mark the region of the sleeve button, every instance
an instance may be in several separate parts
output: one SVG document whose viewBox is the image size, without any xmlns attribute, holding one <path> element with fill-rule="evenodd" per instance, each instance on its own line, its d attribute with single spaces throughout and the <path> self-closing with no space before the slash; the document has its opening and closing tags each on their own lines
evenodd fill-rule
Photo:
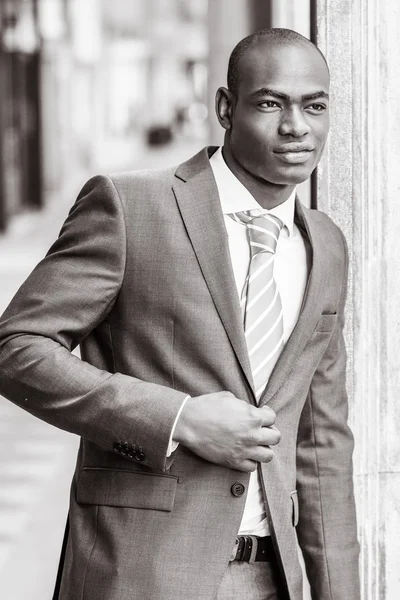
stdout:
<svg viewBox="0 0 400 600">
<path fill-rule="evenodd" d="M 132 459 L 136 459 L 136 454 L 137 452 L 135 448 L 136 447 L 130 446 L 127 456 Z"/>
<path fill-rule="evenodd" d="M 145 454 L 140 450 L 138 450 L 134 458 L 136 461 L 141 462 L 145 460 Z"/>
<path fill-rule="evenodd" d="M 120 452 L 123 456 L 127 456 L 129 451 L 129 444 L 127 442 L 123 442 L 125 443 L 121 444 Z"/>
</svg>

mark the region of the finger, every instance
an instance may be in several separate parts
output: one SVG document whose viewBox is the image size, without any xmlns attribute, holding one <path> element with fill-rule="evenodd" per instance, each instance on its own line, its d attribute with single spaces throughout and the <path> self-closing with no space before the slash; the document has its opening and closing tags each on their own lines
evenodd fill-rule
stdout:
<svg viewBox="0 0 400 600">
<path fill-rule="evenodd" d="M 279 443 L 281 439 L 281 432 L 274 426 L 269 427 L 262 427 L 259 431 L 259 433 L 257 441 L 257 445 L 275 445 Z"/>
<path fill-rule="evenodd" d="M 257 461 L 247 459 L 242 461 L 235 466 L 235 469 L 245 472 L 254 472 L 257 468 Z"/>
<path fill-rule="evenodd" d="M 251 461 L 255 461 L 263 463 L 267 463 L 271 461 L 274 455 L 273 450 L 267 446 L 258 446 L 248 451 L 248 457 Z"/>
<path fill-rule="evenodd" d="M 226 397 L 232 398 L 236 398 L 234 394 L 232 392 L 228 391 L 224 391 L 223 392 L 219 392 L 215 393 L 218 395 L 222 395 Z"/>
<path fill-rule="evenodd" d="M 268 427 L 274 424 L 276 420 L 276 415 L 274 411 L 268 406 L 264 406 L 259 409 L 258 409 L 260 416 L 261 414 L 262 426 Z"/>
</svg>

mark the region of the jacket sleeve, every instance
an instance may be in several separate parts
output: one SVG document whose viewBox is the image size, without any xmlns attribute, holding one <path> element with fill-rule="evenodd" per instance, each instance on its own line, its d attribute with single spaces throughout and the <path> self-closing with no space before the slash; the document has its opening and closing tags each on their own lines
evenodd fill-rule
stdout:
<svg viewBox="0 0 400 600">
<path fill-rule="evenodd" d="M 353 437 L 347 423 L 348 413 L 348 404 L 345 384 L 346 376 L 346 353 L 343 335 L 344 314 L 347 280 L 348 260 L 346 243 L 342 235 L 346 258 L 346 265 L 336 327 L 326 351 L 313 377 L 300 422 L 297 447 L 297 484 L 299 503 L 299 522 L 297 528 L 298 539 L 304 558 L 313 600 L 356 600 L 360 597 L 358 563 L 359 547 L 357 539 L 355 506 L 353 490 L 353 472 L 352 467 Z"/>
<path fill-rule="evenodd" d="M 163 470 L 172 461 L 166 459 L 169 438 L 175 418 L 186 394 L 163 386 L 142 381 L 126 375 L 103 371 L 79 359 L 72 351 L 107 315 L 115 302 L 123 280 L 126 255 L 124 216 L 118 194 L 110 178 L 99 176 L 93 178 L 85 185 L 62 228 L 58 239 L 16 294 L 0 321 L 0 393 L 34 415 L 58 427 L 81 436 L 110 451 L 121 441 L 139 449 L 144 464 Z"/>
</svg>

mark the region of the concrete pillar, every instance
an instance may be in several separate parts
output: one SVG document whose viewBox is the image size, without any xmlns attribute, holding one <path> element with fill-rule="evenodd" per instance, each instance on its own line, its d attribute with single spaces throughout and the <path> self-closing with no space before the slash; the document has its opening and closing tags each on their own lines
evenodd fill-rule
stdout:
<svg viewBox="0 0 400 600">
<path fill-rule="evenodd" d="M 310 0 L 296 0 L 296 3 L 291 0 L 271 0 L 272 8 L 272 27 L 287 28 L 297 31 L 306 37 L 310 38 Z"/>
<path fill-rule="evenodd" d="M 351 267 L 347 310 L 348 380 L 351 406 L 350 419 L 356 439 L 355 474 L 361 547 L 361 575 L 364 600 L 399 598 L 400 582 L 400 450 L 398 430 L 400 422 L 400 324 L 398 303 L 400 296 L 400 179 L 398 175 L 400 160 L 400 72 L 398 68 L 400 8 L 399 0 L 353 0 L 316 0 L 316 29 L 317 43 L 327 56 L 332 76 L 332 129 L 325 159 L 318 171 L 318 207 L 329 213 L 345 232 L 350 247 Z"/>
</svg>

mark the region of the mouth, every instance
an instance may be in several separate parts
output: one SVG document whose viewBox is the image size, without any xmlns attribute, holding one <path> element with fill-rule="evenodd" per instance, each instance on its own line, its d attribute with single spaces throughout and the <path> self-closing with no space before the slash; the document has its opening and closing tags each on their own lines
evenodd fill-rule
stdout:
<svg viewBox="0 0 400 600">
<path fill-rule="evenodd" d="M 289 143 L 274 151 L 274 155 L 275 154 L 284 162 L 290 164 L 301 164 L 306 162 L 310 157 L 314 151 L 314 147 L 308 144 L 300 143 Z"/>
</svg>

